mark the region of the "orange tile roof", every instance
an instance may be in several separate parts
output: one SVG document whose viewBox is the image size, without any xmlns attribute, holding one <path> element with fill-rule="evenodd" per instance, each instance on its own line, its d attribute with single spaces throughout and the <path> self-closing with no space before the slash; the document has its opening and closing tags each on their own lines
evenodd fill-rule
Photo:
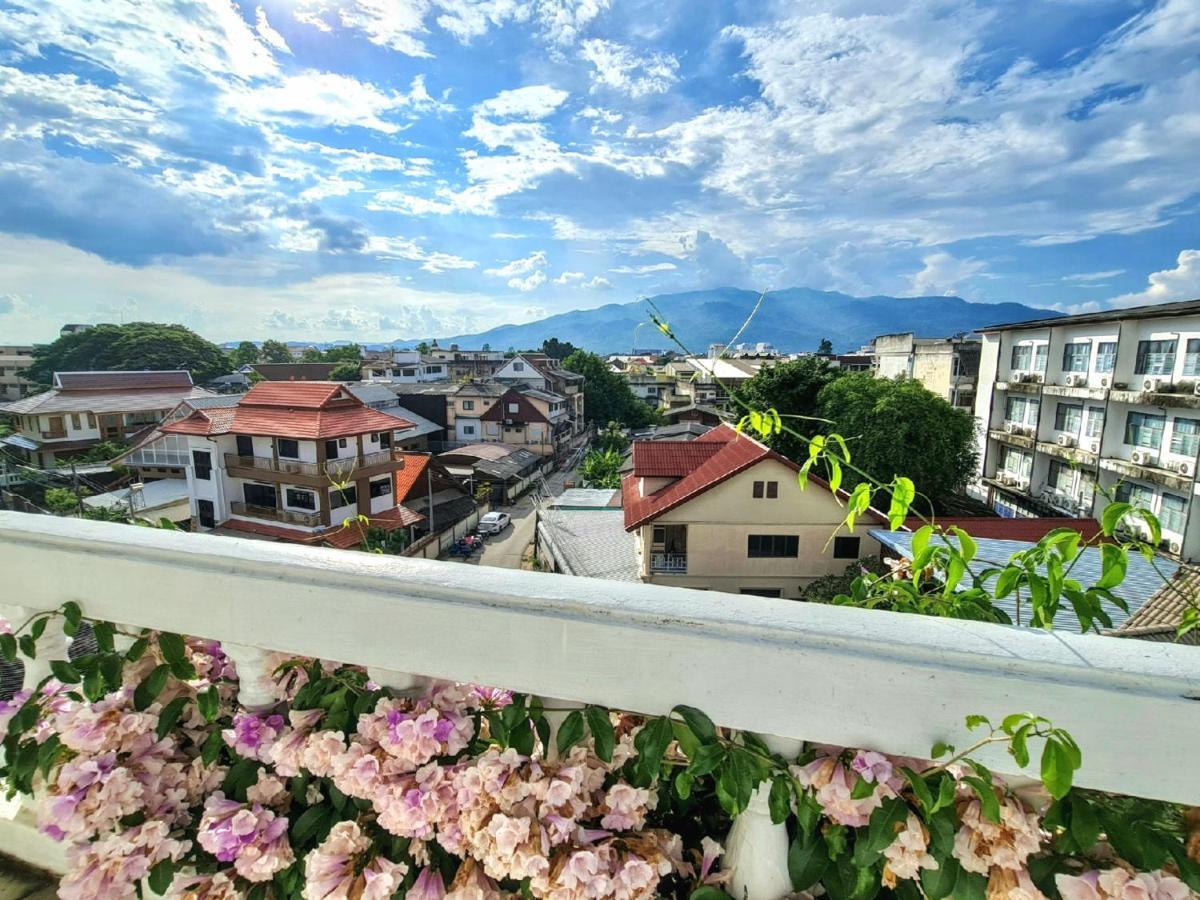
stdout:
<svg viewBox="0 0 1200 900">
<path fill-rule="evenodd" d="M 1099 537 L 1103 540 L 1101 524 L 1093 518 L 1047 517 L 1033 518 L 1013 518 L 980 516 L 938 517 L 932 518 L 931 523 L 946 529 L 957 526 L 973 537 L 991 539 L 1036 542 L 1050 532 L 1058 528 L 1067 528 L 1080 532 L 1086 542 Z M 903 524 L 907 530 L 916 531 L 926 523 L 918 517 L 908 517 Z"/>
<path fill-rule="evenodd" d="M 724 444 L 714 442 L 672 441 L 636 441 L 633 445 L 632 464 L 635 477 L 682 477 L 691 472 L 721 450 Z"/>
<path fill-rule="evenodd" d="M 402 454 L 404 465 L 401 469 L 394 472 L 395 484 L 395 497 L 398 503 L 402 503 L 407 499 L 409 494 L 424 476 L 425 471 L 430 462 L 430 458 L 428 454 L 406 452 Z"/>
<path fill-rule="evenodd" d="M 264 381 L 251 387 L 242 398 L 239 405 L 278 406 L 296 409 L 319 409 L 326 406 L 341 394 L 352 397 L 341 382 L 322 381 L 280 382 Z"/>
</svg>

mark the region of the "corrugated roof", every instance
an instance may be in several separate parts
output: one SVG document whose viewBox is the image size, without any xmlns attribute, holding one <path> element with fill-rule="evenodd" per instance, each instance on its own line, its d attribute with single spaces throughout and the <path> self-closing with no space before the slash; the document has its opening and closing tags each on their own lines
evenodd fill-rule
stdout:
<svg viewBox="0 0 1200 900">
<path fill-rule="evenodd" d="M 535 468 L 542 463 L 543 457 L 524 448 L 520 448 L 500 459 L 481 459 L 473 467 L 476 472 L 495 478 L 506 480 L 516 477 Z"/>
<path fill-rule="evenodd" d="M 1190 608 L 1200 608 L 1200 566 L 1186 565 L 1180 567 L 1172 580 L 1164 584 L 1123 624 L 1111 633 L 1116 636 L 1166 642 L 1176 642 L 1177 629 L 1186 610 Z M 1178 639 L 1178 643 L 1200 646 L 1200 630 L 1195 629 Z"/>
<path fill-rule="evenodd" d="M 440 457 L 460 457 L 484 460 L 499 460 L 511 455 L 516 451 L 516 447 L 497 442 L 495 443 L 479 443 L 467 445 L 439 454 Z"/>
<path fill-rule="evenodd" d="M 39 415 L 46 414 L 91 412 L 99 414 L 150 411 L 173 408 L 183 399 L 213 396 L 212 392 L 197 387 L 189 386 L 185 388 L 166 388 L 139 390 L 95 390 L 69 391 L 54 389 L 30 396 L 6 405 L 2 409 L 6 413 Z"/>
<path fill-rule="evenodd" d="M 550 545 L 551 554 L 566 574 L 626 582 L 640 582 L 636 536 L 625 532 L 621 510 L 593 509 L 555 509 L 539 515 L 538 526 L 539 538 Z"/>
<path fill-rule="evenodd" d="M 1112 592 L 1127 602 L 1130 610 L 1129 615 L 1109 604 L 1103 604 L 1115 627 L 1119 627 L 1132 615 L 1137 612 L 1164 583 L 1156 568 L 1171 578 L 1179 567 L 1177 563 L 1159 558 L 1152 566 L 1140 554 L 1130 553 L 1126 577 Z M 1031 548 L 1035 542 L 977 538 L 977 560 L 986 565 L 1004 566 L 1015 553 Z M 1097 583 L 1101 575 L 1101 553 L 1096 547 L 1081 549 L 1070 575 L 1085 586 Z M 870 535 L 905 558 L 911 558 L 912 531 L 894 532 L 880 529 L 871 531 Z M 1016 594 L 992 602 L 1005 610 L 1012 620 L 1027 625 L 1030 617 L 1028 601 L 1018 611 Z M 1069 602 L 1064 602 L 1054 620 L 1055 629 L 1079 633 L 1081 628 Z M 950 534 L 947 539 L 957 545 L 957 538 Z"/>
<path fill-rule="evenodd" d="M 168 388 L 189 389 L 194 385 L 191 376 L 187 370 L 148 370 L 144 371 L 100 371 L 54 372 L 54 386 L 66 391 L 119 390 L 151 390 Z"/>
</svg>

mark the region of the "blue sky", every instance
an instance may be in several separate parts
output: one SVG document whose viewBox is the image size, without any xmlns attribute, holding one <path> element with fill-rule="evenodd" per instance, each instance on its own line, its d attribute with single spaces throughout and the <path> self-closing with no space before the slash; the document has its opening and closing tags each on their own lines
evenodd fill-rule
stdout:
<svg viewBox="0 0 1200 900">
<path fill-rule="evenodd" d="M 943 294 L 1077 310 L 1200 297 L 1200 5 L 1193 0 L 1007 0 L 1003 3 L 725 0 L 105 0 L 0 0 L 0 341 L 49 340 L 63 321 L 179 320 L 213 339 L 385 340 L 460 332 L 658 293 L 730 285 L 761 289 L 803 286 L 857 294 Z"/>
</svg>

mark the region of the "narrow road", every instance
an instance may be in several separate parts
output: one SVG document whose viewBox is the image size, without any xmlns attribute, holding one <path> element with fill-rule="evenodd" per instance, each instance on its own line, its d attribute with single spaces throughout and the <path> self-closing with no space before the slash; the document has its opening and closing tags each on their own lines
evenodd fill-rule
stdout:
<svg viewBox="0 0 1200 900">
<path fill-rule="evenodd" d="M 470 564 L 513 569 L 519 569 L 524 551 L 533 540 L 536 517 L 531 492 L 527 492 L 512 506 L 494 507 L 495 511 L 506 512 L 512 517 L 512 524 L 499 535 L 488 537 L 483 550 L 462 562 Z M 577 473 L 557 471 L 545 478 L 550 493 L 554 496 L 561 494 L 567 481 L 577 480 Z"/>
</svg>

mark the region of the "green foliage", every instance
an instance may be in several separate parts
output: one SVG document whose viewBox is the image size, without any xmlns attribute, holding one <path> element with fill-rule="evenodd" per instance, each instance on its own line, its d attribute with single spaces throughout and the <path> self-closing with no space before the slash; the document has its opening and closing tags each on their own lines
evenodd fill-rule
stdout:
<svg viewBox="0 0 1200 900">
<path fill-rule="evenodd" d="M 127 445 L 114 441 L 103 441 L 82 452 L 73 455 L 67 459 L 59 459 L 56 464 L 58 468 L 69 468 L 73 464 L 80 465 L 96 463 L 106 463 L 120 455 L 128 449 Z"/>
<path fill-rule="evenodd" d="M 80 504 L 74 490 L 67 488 L 53 487 L 46 489 L 44 503 L 47 509 L 58 515 L 66 515 L 76 512 Z M 86 493 L 81 488 L 81 494 Z"/>
<path fill-rule="evenodd" d="M 262 345 L 260 353 L 260 359 L 265 362 L 270 363 L 289 363 L 293 361 L 293 357 L 287 343 L 276 340 L 267 340 Z"/>
<path fill-rule="evenodd" d="M 323 362 L 353 363 L 360 368 L 363 356 L 361 346 L 355 343 L 332 347 L 323 352 L 320 357 Z"/>
<path fill-rule="evenodd" d="M 245 365 L 256 363 L 259 359 L 259 349 L 252 341 L 242 341 L 238 345 L 230 354 L 230 359 L 231 365 L 235 368 L 240 368 Z"/>
<path fill-rule="evenodd" d="M 833 354 L 833 346 L 831 341 L 827 338 L 823 338 L 820 342 L 816 353 L 829 355 Z"/>
<path fill-rule="evenodd" d="M 230 361 L 218 347 L 181 325 L 143 322 L 137 322 L 121 325 L 103 324 L 87 330 L 62 336 L 50 344 L 36 348 L 34 361 L 27 371 L 31 380 L 49 383 L 54 371 L 184 369 L 191 372 L 194 382 L 204 382 L 230 371 Z"/>
<path fill-rule="evenodd" d="M 831 602 L 839 595 L 849 593 L 855 580 L 866 574 L 879 576 L 887 573 L 889 569 L 878 556 L 869 556 L 850 563 L 841 575 L 829 575 L 814 579 L 801 590 L 800 600 L 811 602 Z"/>
<path fill-rule="evenodd" d="M 118 506 L 103 506 L 93 507 L 85 506 L 83 511 L 82 518 L 91 520 L 121 523 L 129 523 L 128 510 Z"/>
<path fill-rule="evenodd" d="M 347 382 L 360 380 L 361 376 L 361 364 L 358 362 L 342 362 L 335 366 L 331 371 L 329 376 L 330 380 Z"/>
<path fill-rule="evenodd" d="M 612 449 L 605 450 L 593 450 L 586 455 L 580 464 L 579 473 L 585 487 L 614 489 L 619 488 L 621 483 L 620 470 L 623 459 L 621 455 Z"/>
<path fill-rule="evenodd" d="M 611 421 L 597 432 L 597 443 L 601 449 L 608 450 L 621 454 L 628 448 L 630 441 L 625 430 L 619 422 Z"/>
<path fill-rule="evenodd" d="M 824 424 L 816 419 L 820 411 L 818 396 L 824 388 L 839 378 L 839 372 L 823 360 L 812 357 L 803 357 L 799 359 L 763 368 L 734 392 L 735 402 L 744 409 L 761 412 L 774 409 L 798 435 L 784 429 L 762 438 L 771 448 L 797 462 L 807 458 L 809 452 L 805 439 L 821 432 Z"/>
<path fill-rule="evenodd" d="M 408 534 L 404 528 L 398 528 L 390 531 L 379 528 L 368 528 L 366 532 L 366 539 L 364 543 L 364 548 L 373 552 L 391 555 L 400 555 L 409 544 Z"/>
<path fill-rule="evenodd" d="M 831 382 L 818 393 L 819 415 L 831 423 L 831 429 L 846 437 L 858 467 L 879 479 L 890 480 L 899 475 L 909 477 L 919 493 L 936 505 L 940 499 L 961 492 L 977 464 L 976 425 L 969 411 L 957 409 L 915 381 L 877 379 L 869 373 L 849 373 Z M 848 487 L 863 480 L 858 473 L 846 471 Z"/>
<path fill-rule="evenodd" d="M 551 358 L 560 360 L 564 359 L 579 349 L 569 342 L 561 341 L 555 337 L 544 340 L 541 348 L 541 352 Z"/>
<path fill-rule="evenodd" d="M 585 417 L 599 429 L 614 421 L 626 427 L 643 427 L 653 423 L 657 417 L 655 411 L 634 395 L 627 382 L 619 375 L 609 370 L 607 363 L 596 354 L 577 349 L 563 360 L 562 367 L 569 371 L 584 375 Z"/>
</svg>

